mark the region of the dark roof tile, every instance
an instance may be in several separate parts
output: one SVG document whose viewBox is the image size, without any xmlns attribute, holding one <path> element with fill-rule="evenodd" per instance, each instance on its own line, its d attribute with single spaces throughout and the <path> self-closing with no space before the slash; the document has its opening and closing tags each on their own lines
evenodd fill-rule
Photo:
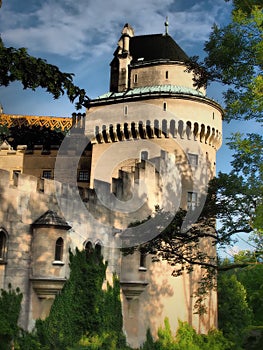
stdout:
<svg viewBox="0 0 263 350">
<path fill-rule="evenodd" d="M 152 34 L 154 35 L 149 35 L 135 36 L 131 38 L 130 43 L 130 53 L 133 58 L 132 63 L 136 62 L 140 58 L 144 58 L 144 62 L 146 61 L 150 61 L 164 59 L 168 60 L 175 61 L 185 62 L 189 58 L 186 54 L 174 40 L 171 36 L 167 35 L 159 34 Z"/>
</svg>

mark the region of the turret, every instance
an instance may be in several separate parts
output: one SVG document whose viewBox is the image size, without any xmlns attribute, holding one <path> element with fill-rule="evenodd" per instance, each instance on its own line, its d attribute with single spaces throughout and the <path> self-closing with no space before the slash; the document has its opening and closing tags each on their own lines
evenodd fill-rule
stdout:
<svg viewBox="0 0 263 350">
<path fill-rule="evenodd" d="M 128 70 L 130 62 L 131 62 L 132 58 L 130 54 L 130 40 L 134 35 L 134 31 L 132 27 L 127 23 L 124 27 L 121 33 L 122 34 L 118 42 L 118 46 L 114 53 L 114 58 L 111 63 L 111 72 L 110 87 L 110 91 L 117 92 L 124 91 L 128 88 L 129 84 L 129 74 Z"/>
</svg>

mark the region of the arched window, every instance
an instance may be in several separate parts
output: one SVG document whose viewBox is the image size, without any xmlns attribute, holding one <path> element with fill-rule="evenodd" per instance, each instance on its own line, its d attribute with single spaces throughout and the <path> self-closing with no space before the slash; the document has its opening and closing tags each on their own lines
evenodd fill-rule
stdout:
<svg viewBox="0 0 263 350">
<path fill-rule="evenodd" d="M 0 229 L 0 261 L 5 261 L 6 255 L 7 236 L 5 232 L 6 231 L 4 231 Z"/>
<path fill-rule="evenodd" d="M 99 257 L 100 259 L 101 255 L 102 248 L 100 243 L 96 243 L 95 248 L 95 254 L 98 259 Z"/>
<path fill-rule="evenodd" d="M 84 248 L 86 253 L 86 258 L 88 258 L 91 254 L 93 250 L 92 243 L 91 241 L 87 241 L 85 244 Z"/>
<path fill-rule="evenodd" d="M 64 242 L 62 238 L 61 237 L 57 239 L 55 249 L 55 261 L 62 261 L 63 257 L 63 252 Z"/>
</svg>

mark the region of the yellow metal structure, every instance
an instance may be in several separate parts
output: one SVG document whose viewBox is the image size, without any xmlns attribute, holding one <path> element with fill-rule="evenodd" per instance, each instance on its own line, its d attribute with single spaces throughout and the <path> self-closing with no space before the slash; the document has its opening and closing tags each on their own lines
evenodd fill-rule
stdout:
<svg viewBox="0 0 263 350">
<path fill-rule="evenodd" d="M 65 131 L 69 130 L 72 126 L 72 118 L 62 117 L 39 116 L 12 115 L 8 114 L 0 114 L 0 125 L 4 125 L 8 127 L 8 128 L 13 127 L 21 127 L 23 126 L 28 127 L 37 126 L 41 127 L 45 127 L 51 130 L 58 129 L 62 130 L 60 131 Z"/>
</svg>

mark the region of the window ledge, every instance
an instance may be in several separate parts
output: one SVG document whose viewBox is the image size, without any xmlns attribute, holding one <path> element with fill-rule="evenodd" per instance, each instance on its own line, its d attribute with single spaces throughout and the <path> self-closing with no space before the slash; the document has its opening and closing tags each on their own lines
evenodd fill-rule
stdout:
<svg viewBox="0 0 263 350">
<path fill-rule="evenodd" d="M 143 267 L 139 267 L 139 271 L 145 271 L 143 272 L 147 271 L 147 268 Z"/>
<path fill-rule="evenodd" d="M 52 262 L 52 265 L 64 266 L 62 265 L 66 264 L 62 261 L 61 261 L 56 260 Z"/>
</svg>

